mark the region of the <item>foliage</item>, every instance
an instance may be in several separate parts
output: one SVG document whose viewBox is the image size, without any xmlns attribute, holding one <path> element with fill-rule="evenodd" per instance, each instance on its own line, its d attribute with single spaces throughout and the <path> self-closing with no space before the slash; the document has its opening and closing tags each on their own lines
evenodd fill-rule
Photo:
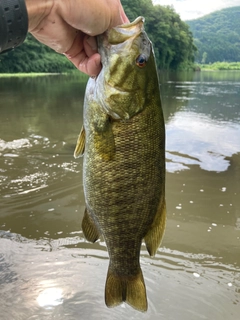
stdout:
<svg viewBox="0 0 240 320">
<path fill-rule="evenodd" d="M 28 35 L 23 45 L 11 51 L 4 53 L 0 55 L 0 71 L 1 73 L 36 72 L 42 72 L 57 73 L 66 72 L 74 69 L 75 67 L 62 55 L 55 52 L 51 49 L 38 42 L 30 33 Z"/>
<path fill-rule="evenodd" d="M 145 27 L 148 34 L 153 43 L 157 64 L 159 69 L 178 69 L 189 68 L 193 64 L 196 48 L 193 42 L 193 37 L 188 25 L 180 19 L 179 15 L 174 11 L 173 7 L 167 6 L 153 5 L 151 0 L 122 0 L 125 11 L 131 22 L 137 17 L 142 15 L 146 18 Z M 39 43 L 29 34 L 23 45 L 14 50 L 0 55 L 0 73 L 38 72 L 59 73 L 68 72 L 76 68 L 64 57 L 49 48 Z"/>
<path fill-rule="evenodd" d="M 212 64 L 202 64 L 198 66 L 202 69 L 200 70 L 240 70 L 240 62 L 216 62 Z"/>
<path fill-rule="evenodd" d="M 211 63 L 219 61 L 224 61 L 235 62 L 240 61 L 240 6 L 225 9 L 218 11 L 195 20 L 187 21 L 185 22 L 189 25 L 194 37 L 194 42 L 198 49 L 196 56 L 196 61 L 200 63 Z"/>
<path fill-rule="evenodd" d="M 131 2 L 127 0 L 121 0 L 126 13 L 131 21 L 140 15 L 144 15 L 146 22 L 145 29 L 154 45 L 156 59 L 159 69 L 177 69 L 182 63 L 192 64 L 194 60 L 194 55 L 196 48 L 193 42 L 193 37 L 188 25 L 180 19 L 180 17 L 171 6 L 161 6 L 159 5 L 153 6 L 151 0 L 132 0 Z"/>
</svg>

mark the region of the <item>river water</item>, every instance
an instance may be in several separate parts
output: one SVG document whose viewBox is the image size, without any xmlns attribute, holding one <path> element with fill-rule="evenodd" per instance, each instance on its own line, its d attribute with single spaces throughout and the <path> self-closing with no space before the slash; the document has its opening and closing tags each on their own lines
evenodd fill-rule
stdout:
<svg viewBox="0 0 240 320">
<path fill-rule="evenodd" d="M 114 309 L 108 309 L 104 302 L 104 289 L 108 263 L 108 255 L 103 241 L 92 244 L 85 242 L 80 225 L 84 209 L 82 181 L 82 160 L 73 159 L 75 144 L 82 122 L 82 107 L 86 80 L 79 75 L 56 75 L 42 77 L 0 78 L 0 252 L 0 320 L 51 319 L 63 320 L 88 319 L 138 319 L 191 320 L 195 319 L 228 320 L 238 320 L 240 312 L 240 72 L 200 72 L 161 75 L 161 90 L 166 123 L 167 141 L 166 151 L 167 177 L 166 183 L 168 220 L 164 240 L 155 258 L 150 258 L 144 246 L 141 253 L 141 263 L 147 288 L 149 311 L 143 314 L 124 304 Z"/>
</svg>

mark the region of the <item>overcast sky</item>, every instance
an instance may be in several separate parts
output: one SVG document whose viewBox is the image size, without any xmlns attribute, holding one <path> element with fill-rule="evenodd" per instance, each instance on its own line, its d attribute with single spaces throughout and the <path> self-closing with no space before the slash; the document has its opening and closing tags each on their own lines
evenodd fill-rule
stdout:
<svg viewBox="0 0 240 320">
<path fill-rule="evenodd" d="M 224 8 L 235 6 L 240 6 L 240 0 L 185 0 L 153 0 L 151 1 L 155 4 L 166 5 L 173 5 L 173 6 L 175 10 L 180 16 L 182 20 L 190 20 L 195 19 L 210 13 L 214 11 L 220 10 Z"/>
</svg>

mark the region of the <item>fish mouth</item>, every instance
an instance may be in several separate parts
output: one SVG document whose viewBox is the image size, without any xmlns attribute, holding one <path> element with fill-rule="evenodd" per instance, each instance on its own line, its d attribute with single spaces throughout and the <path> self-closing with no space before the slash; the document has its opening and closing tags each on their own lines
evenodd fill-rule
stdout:
<svg viewBox="0 0 240 320">
<path fill-rule="evenodd" d="M 140 16 L 141 17 L 136 18 L 133 22 L 124 24 L 114 27 L 108 31 L 108 42 L 111 44 L 119 44 L 124 42 L 130 38 L 135 37 L 137 37 L 143 30 L 144 21 L 145 21 L 144 17 Z"/>
<path fill-rule="evenodd" d="M 112 28 L 113 29 L 123 33 L 127 33 L 126 32 L 130 35 L 132 32 L 134 36 L 136 33 L 136 29 L 138 29 L 142 30 L 143 25 L 145 21 L 145 18 L 141 16 L 140 16 L 137 18 L 132 22 L 127 23 L 120 25 L 117 26 Z"/>
<path fill-rule="evenodd" d="M 128 39 L 137 37 L 143 30 L 144 28 L 144 21 L 145 21 L 144 17 L 140 16 L 141 17 L 136 18 L 133 22 L 120 25 L 117 26 L 112 28 L 104 33 L 98 36 L 98 48 L 100 52 L 103 48 L 105 48 L 106 51 L 111 45 L 115 45 L 123 43 Z"/>
<path fill-rule="evenodd" d="M 140 17 L 136 18 L 133 22 L 120 25 L 112 28 L 102 34 L 97 36 L 98 51 L 101 57 L 102 66 L 103 65 L 108 63 L 110 52 L 115 50 L 114 46 L 118 46 L 118 50 L 124 51 L 128 51 L 131 42 L 133 44 L 134 39 L 140 36 L 144 31 L 144 21 L 145 21 L 144 17 L 140 16 Z"/>
</svg>

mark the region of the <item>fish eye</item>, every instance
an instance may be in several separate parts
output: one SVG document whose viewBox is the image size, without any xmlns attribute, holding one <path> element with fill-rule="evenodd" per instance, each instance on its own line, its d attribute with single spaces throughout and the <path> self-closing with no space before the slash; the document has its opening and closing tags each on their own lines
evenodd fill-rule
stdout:
<svg viewBox="0 0 240 320">
<path fill-rule="evenodd" d="M 136 61 L 136 65 L 141 68 L 145 67 L 146 63 L 147 63 L 147 59 L 145 55 L 144 54 L 140 54 L 137 58 Z"/>
</svg>

